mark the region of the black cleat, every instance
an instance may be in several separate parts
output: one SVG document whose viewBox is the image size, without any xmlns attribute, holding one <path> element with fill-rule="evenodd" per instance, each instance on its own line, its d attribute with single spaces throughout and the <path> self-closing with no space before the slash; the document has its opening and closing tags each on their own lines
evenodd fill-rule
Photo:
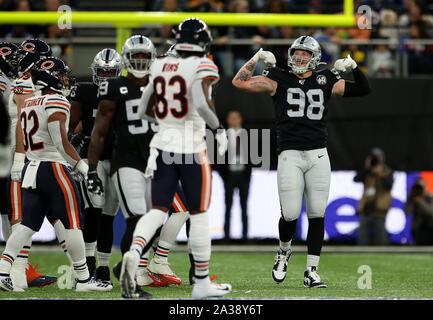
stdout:
<svg viewBox="0 0 433 320">
<path fill-rule="evenodd" d="M 327 287 L 326 283 L 321 281 L 320 277 L 317 272 L 317 268 L 315 267 L 311 267 L 311 271 L 307 269 L 304 273 L 304 287 L 307 288 L 325 288 Z"/>
<path fill-rule="evenodd" d="M 96 268 L 96 258 L 93 256 L 86 256 L 86 262 L 89 272 L 89 273 L 91 277 L 95 276 Z"/>
<path fill-rule="evenodd" d="M 117 279 L 118 280 L 120 281 L 120 276 L 122 264 L 122 261 L 119 262 L 115 265 L 114 266 L 112 269 L 113 274 Z"/>
</svg>

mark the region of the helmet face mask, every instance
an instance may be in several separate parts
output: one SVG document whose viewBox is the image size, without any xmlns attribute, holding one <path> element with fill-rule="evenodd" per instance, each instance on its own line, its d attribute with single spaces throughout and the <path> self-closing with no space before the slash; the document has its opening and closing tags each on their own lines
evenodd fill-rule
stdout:
<svg viewBox="0 0 433 320">
<path fill-rule="evenodd" d="M 123 69 L 122 58 L 115 49 L 107 48 L 100 51 L 95 57 L 91 65 L 93 76 L 93 82 L 98 86 L 102 81 L 106 79 L 120 76 Z"/>
<path fill-rule="evenodd" d="M 177 26 L 178 27 L 172 31 L 175 33 L 175 39 L 176 43 L 173 49 L 175 49 L 177 52 L 182 51 L 191 52 L 208 53 L 210 45 L 212 38 L 211 34 L 205 22 L 200 19 L 196 18 L 187 18 Z"/>
<path fill-rule="evenodd" d="M 142 78 L 149 74 L 149 70 L 151 65 L 156 57 L 156 50 L 152 42 L 147 37 L 140 35 L 134 35 L 125 42 L 122 49 L 122 60 L 126 68 L 134 77 L 138 78 Z"/>
<path fill-rule="evenodd" d="M 304 36 L 297 38 L 291 46 L 288 51 L 288 65 L 295 73 L 299 74 L 303 74 L 309 71 L 313 70 L 319 65 L 321 57 L 321 49 L 319 43 L 313 38 L 309 36 Z M 299 53 L 295 55 L 295 52 L 301 50 L 307 52 L 311 54 L 311 58 L 307 58 L 307 55 Z"/>
</svg>

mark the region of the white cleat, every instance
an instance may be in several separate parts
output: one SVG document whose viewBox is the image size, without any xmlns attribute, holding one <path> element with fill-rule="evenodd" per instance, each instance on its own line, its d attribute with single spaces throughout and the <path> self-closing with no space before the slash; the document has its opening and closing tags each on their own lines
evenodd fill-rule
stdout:
<svg viewBox="0 0 433 320">
<path fill-rule="evenodd" d="M 123 257 L 121 270 L 120 277 L 120 284 L 122 297 L 127 298 L 136 298 L 136 284 L 134 278 L 135 262 L 135 258 L 133 252 L 126 252 Z"/>
<path fill-rule="evenodd" d="M 98 281 L 97 282 L 94 278 L 90 278 L 88 281 L 84 282 L 77 281 L 75 288 L 76 292 L 93 292 L 91 291 L 106 292 L 112 290 L 112 285 Z"/>
<path fill-rule="evenodd" d="M 283 251 L 282 249 L 279 249 L 275 258 L 275 262 L 272 271 L 272 277 L 275 282 L 280 283 L 284 281 L 286 277 L 287 267 L 292 252 L 291 250 L 287 251 Z"/>
<path fill-rule="evenodd" d="M 148 272 L 144 273 L 146 274 L 138 275 L 137 273 L 136 280 L 136 284 L 140 287 L 165 287 L 170 285 L 170 284 L 160 278 L 159 277 Z"/>
<path fill-rule="evenodd" d="M 307 288 L 327 288 L 327 286 L 325 282 L 321 281 L 321 279 L 317 272 L 317 268 L 315 267 L 311 267 L 310 271 L 309 269 L 305 270 L 304 275 L 304 287 Z"/>
<path fill-rule="evenodd" d="M 196 281 L 193 288 L 192 294 L 192 298 L 195 299 L 203 299 L 215 297 L 221 297 L 231 292 L 232 288 L 233 287 L 229 284 L 221 284 L 210 282 L 209 278 L 208 281 Z"/>
<path fill-rule="evenodd" d="M 24 289 L 14 286 L 11 277 L 7 276 L 0 276 L 0 290 L 4 291 L 15 292 L 24 292 Z"/>
<path fill-rule="evenodd" d="M 15 261 L 12 266 L 10 270 L 10 278 L 11 278 L 15 288 L 19 288 L 24 289 L 28 288 L 27 278 L 26 273 L 26 264 L 18 262 L 18 263 Z"/>
<path fill-rule="evenodd" d="M 149 272 L 155 275 L 156 275 L 163 280 L 170 284 L 174 284 L 179 285 L 183 282 L 182 281 L 171 269 L 168 262 L 157 262 L 155 258 L 153 259 L 152 259 L 147 268 Z"/>
</svg>

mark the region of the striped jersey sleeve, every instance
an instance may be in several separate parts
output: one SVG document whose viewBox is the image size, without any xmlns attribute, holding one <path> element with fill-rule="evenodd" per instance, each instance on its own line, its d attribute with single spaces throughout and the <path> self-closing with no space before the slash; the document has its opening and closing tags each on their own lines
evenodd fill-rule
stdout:
<svg viewBox="0 0 433 320">
<path fill-rule="evenodd" d="M 2 95 L 3 97 L 5 93 L 8 88 L 8 84 L 4 76 L 0 73 L 0 98 Z"/>
<path fill-rule="evenodd" d="M 44 107 L 48 117 L 54 113 L 57 112 L 61 112 L 67 114 L 65 115 L 69 115 L 70 111 L 70 106 L 71 108 L 69 101 L 64 97 L 60 95 L 51 95 L 45 99 Z"/>
<path fill-rule="evenodd" d="M 196 75 L 196 79 L 206 79 L 204 78 L 213 79 L 214 83 L 218 81 L 220 77 L 219 76 L 219 72 L 218 68 L 214 63 L 213 61 L 208 58 L 201 58 L 200 61 L 197 66 Z"/>
<path fill-rule="evenodd" d="M 15 80 L 12 85 L 11 90 L 14 94 L 29 94 L 35 92 L 35 88 L 30 76 L 25 76 Z"/>
</svg>

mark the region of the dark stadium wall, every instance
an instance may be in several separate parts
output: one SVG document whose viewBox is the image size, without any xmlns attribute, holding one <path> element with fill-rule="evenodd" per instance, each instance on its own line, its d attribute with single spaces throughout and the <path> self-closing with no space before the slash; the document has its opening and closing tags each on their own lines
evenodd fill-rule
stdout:
<svg viewBox="0 0 433 320">
<path fill-rule="evenodd" d="M 331 100 L 328 111 L 328 151 L 330 155 L 332 170 L 355 170 L 362 166 L 366 156 L 373 147 L 380 147 L 385 151 L 387 162 L 393 169 L 402 171 L 433 170 L 433 81 L 426 79 L 412 79 L 370 79 L 372 93 L 368 96 L 360 98 L 345 98 L 335 97 Z M 276 169 L 277 157 L 276 153 L 271 151 L 276 149 L 274 115 L 274 111 L 271 98 L 265 94 L 255 94 L 247 93 L 233 87 L 231 83 L 231 78 L 222 78 L 215 89 L 216 107 L 219 117 L 223 120 L 230 109 L 238 109 L 244 117 L 244 124 L 246 128 L 271 129 L 270 153 L 271 157 L 271 169 Z"/>
</svg>

